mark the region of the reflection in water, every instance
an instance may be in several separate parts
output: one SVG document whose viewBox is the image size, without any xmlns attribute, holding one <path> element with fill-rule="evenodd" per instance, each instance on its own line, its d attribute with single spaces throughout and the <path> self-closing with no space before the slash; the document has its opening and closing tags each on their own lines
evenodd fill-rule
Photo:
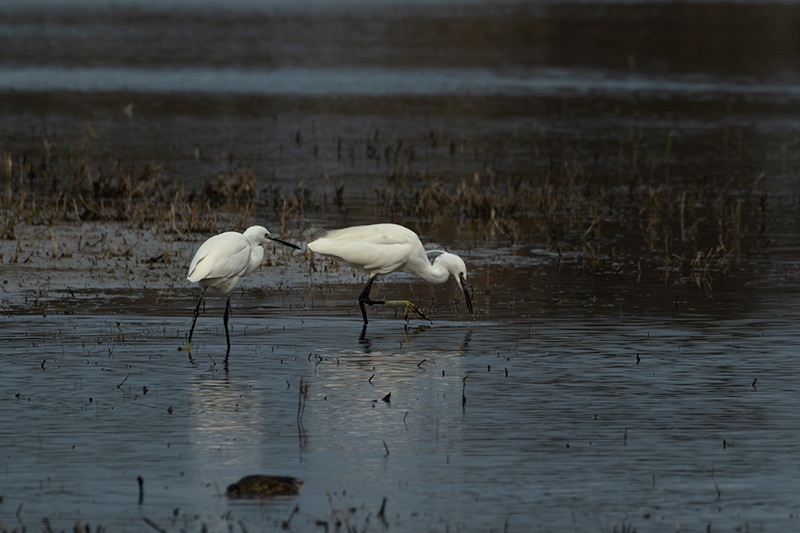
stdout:
<svg viewBox="0 0 800 533">
<path fill-rule="evenodd" d="M 308 437 L 304 426 L 302 420 L 308 396 L 308 390 L 311 385 L 303 383 L 303 378 L 301 378 L 299 388 L 297 420 L 299 447 L 302 452 L 308 445 Z"/>
<path fill-rule="evenodd" d="M 357 224 L 389 219 L 423 229 L 429 239 L 468 255 L 478 316 L 466 320 L 454 311 L 447 295 L 410 283 L 437 310 L 434 324 L 407 325 L 388 317 L 359 332 L 344 274 L 297 269 L 237 307 L 237 343 L 223 363 L 223 330 L 208 331 L 190 360 L 175 353 L 193 297 L 167 265 L 142 282 L 116 279 L 102 287 L 94 277 L 100 270 L 125 271 L 138 257 L 105 248 L 97 263 L 68 272 L 68 255 L 87 253 L 88 211 L 71 230 L 84 238 L 72 246 L 46 235 L 47 251 L 27 248 L 49 213 L 26 225 L 11 216 L 0 257 L 4 265 L 0 419 L 5 495 L 0 511 L 3 527 L 27 529 L 47 518 L 55 532 L 93 523 L 110 531 L 141 531 L 143 516 L 167 531 L 277 530 L 288 520 L 296 531 L 331 529 L 346 510 L 350 528 L 400 530 L 590 531 L 621 522 L 641 532 L 677 523 L 685 530 L 796 529 L 800 473 L 798 439 L 798 277 L 796 107 L 798 5 L 731 3 L 516 3 L 443 6 L 423 2 L 394 9 L 272 17 L 249 13 L 150 13 L 133 10 L 20 12 L 0 26 L 0 85 L 10 88 L 126 88 L 108 93 L 3 91 L 0 102 L 3 151 L 14 153 L 58 144 L 111 153 L 109 165 L 164 164 L 171 178 L 198 192 L 222 167 L 252 169 L 259 206 L 219 224 L 283 218 L 278 191 L 297 191 L 285 226 Z M 223 487 L 255 471 L 305 480 L 299 496 L 260 504 L 226 501 Z M 51 155 L 11 158 L 8 207 L 31 186 L 53 179 Z M 641 224 L 614 224 L 616 211 L 590 192 L 602 190 L 643 198 Z M 493 203 L 537 192 L 543 193 L 527 218 L 545 221 L 526 229 L 524 217 L 503 221 Z M 420 208 L 450 201 L 469 182 L 476 193 L 453 218 Z M 683 220 L 694 204 L 663 205 L 665 191 L 707 200 L 694 228 Z M 731 258 L 728 270 L 706 271 L 701 259 L 720 247 Z M 552 203 L 555 194 L 569 198 L 582 187 L 589 190 L 585 211 Z M 178 261 L 178 231 L 161 235 L 164 260 Z M 80 279 L 92 290 L 64 290 L 62 275 Z M 395 202 L 401 174 L 415 202 Z M 31 267 L 27 285 L 14 292 L 15 272 Z M 754 204 L 756 217 L 739 216 L 739 199 Z M 102 141 L 82 146 L 88 121 Z M 477 195 L 489 186 L 510 191 L 506 198 Z M 574 221 L 574 240 L 550 220 Z M 254 93 L 285 96 L 237 96 L 232 81 Z M 136 477 L 147 482 L 147 497 L 140 501 Z M 731 191 L 728 182 L 767 183 Z M 530 175 L 542 176 L 546 186 L 531 190 Z M 573 188 L 552 181 L 562 171 Z M 480 207 L 496 215 L 474 218 Z"/>
<path fill-rule="evenodd" d="M 430 324 L 421 324 L 410 328 L 407 321 L 403 327 L 403 331 L 404 335 L 401 337 L 392 336 L 390 341 L 399 343 L 399 347 L 402 348 L 404 344 L 413 342 L 415 336 L 420 335 L 432 327 Z M 358 340 L 364 347 L 364 353 L 369 355 L 373 351 L 371 339 L 366 336 L 367 328 L 366 324 L 362 326 L 361 333 Z M 386 338 L 381 337 L 381 340 L 390 340 Z"/>
<path fill-rule="evenodd" d="M 612 313 L 583 314 L 578 305 L 554 317 L 522 321 L 446 322 L 411 328 L 391 319 L 371 325 L 370 337 L 360 340 L 351 336 L 358 317 L 275 318 L 271 330 L 246 335 L 232 352 L 227 372 L 208 360 L 190 364 L 173 354 L 174 336 L 140 336 L 158 318 L 117 316 L 128 340 L 121 343 L 115 323 L 105 327 L 114 356 L 104 344 L 84 345 L 87 332 L 103 331 L 102 321 L 87 316 L 76 330 L 74 317 L 18 317 L 4 327 L 5 373 L 21 397 L 7 397 L 2 424 L 16 429 L 6 449 L 8 480 L 22 491 L 6 497 L 11 509 L 23 504 L 28 522 L 57 510 L 69 517 L 72 508 L 123 531 L 141 517 L 190 517 L 188 529 L 218 523 L 227 510 L 247 525 L 284 520 L 299 505 L 293 524 L 300 528 L 330 516 L 329 490 L 335 506 L 365 507 L 375 512 L 386 497 L 401 524 L 454 523 L 467 516 L 484 530 L 506 519 L 495 512 L 499 506 L 521 523 L 564 524 L 563 509 L 573 509 L 577 522 L 589 524 L 599 508 L 603 517 L 638 516 L 658 505 L 665 519 L 680 513 L 684 525 L 712 521 L 720 527 L 740 523 L 741 507 L 723 502 L 750 501 L 749 520 L 758 520 L 760 509 L 778 510 L 792 503 L 769 487 L 791 488 L 799 478 L 785 469 L 796 450 L 794 435 L 784 429 L 797 425 L 791 349 L 798 341 L 793 322 L 684 318 L 622 318 Z M 232 481 L 256 472 L 297 477 L 306 481 L 297 501 L 274 501 L 266 507 L 227 506 L 218 495 Z M 46 332 L 35 337 L 40 347 L 64 355 L 48 359 L 44 370 L 28 357 L 26 329 Z M 149 484 L 141 510 L 137 510 L 137 474 Z M 716 483 L 722 496 L 712 519 L 701 502 L 714 500 Z M 168 331 L 184 331 L 183 317 L 177 316 L 168 323 Z M 240 316 L 242 324 L 259 323 L 259 316 Z M 759 484 L 761 497 L 741 488 Z M 108 490 L 108 479 L 128 489 Z"/>
<path fill-rule="evenodd" d="M 365 352 L 368 353 L 371 351 L 371 345 L 368 338 L 366 338 L 367 324 L 364 324 L 362 327 L 360 336 L 359 337 L 359 341 L 364 344 L 366 345 L 365 348 Z"/>
<path fill-rule="evenodd" d="M 466 332 L 466 333 L 462 342 L 460 350 L 462 354 L 466 355 L 472 335 L 472 331 L 471 329 Z"/>
</svg>

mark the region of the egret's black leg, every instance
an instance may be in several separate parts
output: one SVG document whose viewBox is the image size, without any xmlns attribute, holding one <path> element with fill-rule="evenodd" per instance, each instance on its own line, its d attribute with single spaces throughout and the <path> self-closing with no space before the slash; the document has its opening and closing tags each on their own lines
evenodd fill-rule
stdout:
<svg viewBox="0 0 800 533">
<path fill-rule="evenodd" d="M 193 319 L 187 343 L 184 349 L 188 354 L 190 351 L 190 347 L 191 341 L 195 327 L 196 321 L 199 315 L 199 310 L 202 303 L 203 297 L 206 289 L 202 289 L 200 297 L 194 311 L 193 315 Z"/>
<path fill-rule="evenodd" d="M 368 299 L 372 284 L 374 278 L 370 277 L 367 283 L 361 293 L 358 300 L 362 315 L 365 327 L 368 323 L 368 321 L 365 307 L 365 303 Z"/>
<path fill-rule="evenodd" d="M 384 301 L 378 301 L 370 300 L 369 295 L 375 277 L 370 277 L 362 292 L 359 297 L 359 303 L 362 315 L 364 322 L 364 326 L 368 324 L 367 316 L 365 306 L 365 304 L 370 305 L 375 305 L 384 304 Z"/>
<path fill-rule="evenodd" d="M 230 351 L 230 341 L 228 329 L 228 320 L 230 309 L 230 294 L 228 294 L 225 310 L 223 318 L 225 330 L 227 345 L 227 350 L 226 355 L 228 355 Z"/>
</svg>

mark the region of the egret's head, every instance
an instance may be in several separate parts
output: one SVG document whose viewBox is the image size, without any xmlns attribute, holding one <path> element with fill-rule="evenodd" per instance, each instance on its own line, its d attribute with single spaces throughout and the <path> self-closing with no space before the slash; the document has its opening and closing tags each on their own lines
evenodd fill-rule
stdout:
<svg viewBox="0 0 800 533">
<path fill-rule="evenodd" d="M 272 234 L 265 228 L 261 226 L 252 226 L 246 230 L 243 235 L 250 241 L 258 245 L 263 245 L 269 240 L 297 249 L 300 249 L 300 247 L 272 236 Z"/>
<path fill-rule="evenodd" d="M 271 237 L 271 233 L 265 228 L 261 226 L 251 226 L 243 233 L 244 237 L 249 241 L 257 245 L 262 245 L 268 241 Z"/>
<path fill-rule="evenodd" d="M 455 254 L 449 253 L 443 253 L 434 259 L 434 264 L 438 263 L 445 267 L 457 282 L 462 290 L 467 308 L 471 314 L 474 312 L 466 282 L 467 278 L 467 269 L 465 264 L 461 257 Z"/>
</svg>

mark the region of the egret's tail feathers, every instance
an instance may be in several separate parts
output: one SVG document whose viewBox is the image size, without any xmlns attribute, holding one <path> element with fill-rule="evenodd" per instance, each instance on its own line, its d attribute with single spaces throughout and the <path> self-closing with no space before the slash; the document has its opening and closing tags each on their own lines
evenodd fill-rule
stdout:
<svg viewBox="0 0 800 533">
<path fill-rule="evenodd" d="M 330 231 L 317 227 L 313 227 L 308 230 L 308 242 L 312 242 L 321 238 L 325 237 Z"/>
</svg>

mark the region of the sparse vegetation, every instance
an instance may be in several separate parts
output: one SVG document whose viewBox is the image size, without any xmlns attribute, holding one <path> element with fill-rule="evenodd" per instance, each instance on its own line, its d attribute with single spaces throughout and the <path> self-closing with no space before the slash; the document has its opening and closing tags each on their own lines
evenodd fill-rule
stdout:
<svg viewBox="0 0 800 533">
<path fill-rule="evenodd" d="M 669 136 L 666 149 L 644 154 L 645 138 L 642 132 L 628 145 L 622 140 L 617 152 L 608 144 L 605 157 L 574 155 L 591 151 L 570 149 L 559 162 L 554 156 L 541 156 L 526 173 L 503 177 L 490 169 L 457 179 L 406 171 L 407 165 L 399 163 L 390 171 L 384 186 L 375 189 L 375 201 L 393 215 L 427 221 L 443 216 L 460 220 L 482 238 L 512 244 L 539 240 L 558 250 L 560 258 L 568 251 L 579 263 L 593 271 L 616 268 L 618 261 L 632 261 L 643 252 L 647 264 L 663 271 L 665 281 L 690 281 L 709 291 L 714 273 L 723 273 L 746 252 L 763 253 L 769 245 L 766 222 L 772 198 L 763 178 L 763 157 L 744 160 L 737 155 L 731 164 L 727 144 L 718 153 L 708 155 L 729 162 L 714 176 L 698 174 L 686 162 L 691 155 L 679 156 Z"/>
<path fill-rule="evenodd" d="M 723 162 L 715 175 L 699 174 L 692 167 L 690 154 L 681 154 L 671 134 L 661 143 L 642 132 L 634 132 L 587 147 L 569 145 L 567 139 L 548 139 L 547 148 L 535 146 L 528 170 L 507 175 L 496 168 L 506 148 L 489 143 L 485 147 L 432 132 L 417 145 L 394 136 L 383 144 L 377 130 L 365 140 L 364 155 L 383 166 L 386 178 L 373 189 L 375 215 L 385 220 L 413 221 L 425 227 L 443 218 L 458 220 L 472 237 L 511 246 L 533 241 L 556 251 L 560 262 L 568 260 L 595 272 L 648 267 L 662 270 L 665 282 L 689 282 L 711 291 L 714 275 L 728 272 L 744 253 L 766 253 L 770 243 L 767 221 L 772 198 L 762 171 L 765 159 L 747 152 L 741 133 L 724 130 L 718 151 L 708 155 Z M 43 141 L 39 152 L 1 155 L 4 189 L 0 199 L 0 238 L 15 239 L 17 226 L 102 221 L 121 223 L 130 228 L 154 227 L 159 234 L 185 239 L 193 232 L 209 233 L 231 226 L 245 227 L 265 211 L 279 220 L 279 233 L 284 234 L 291 225 L 304 227 L 309 214 L 328 211 L 346 214 L 351 210 L 343 198 L 346 180 L 332 181 L 326 165 L 317 185 L 315 178 L 302 178 L 290 192 L 273 185 L 262 186 L 254 170 L 230 160 L 229 169 L 208 180 L 197 190 L 187 190 L 185 183 L 170 182 L 160 162 L 132 165 L 93 145 L 93 133 L 89 125 L 79 145 L 72 148 Z M 424 149 L 441 150 L 455 158 L 471 151 L 481 168 L 463 176 L 414 170 L 416 154 Z M 337 140 L 337 152 L 341 152 L 342 139 Z"/>
</svg>

